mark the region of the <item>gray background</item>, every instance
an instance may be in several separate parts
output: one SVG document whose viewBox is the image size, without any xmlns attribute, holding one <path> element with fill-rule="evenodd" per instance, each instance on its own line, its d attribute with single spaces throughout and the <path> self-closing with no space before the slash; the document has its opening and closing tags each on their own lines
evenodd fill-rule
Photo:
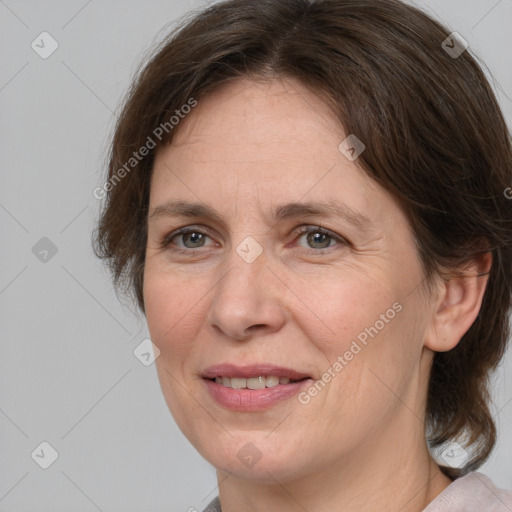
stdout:
<svg viewBox="0 0 512 512">
<path fill-rule="evenodd" d="M 2 317 L 0 372 L 0 508 L 1 512 L 44 511 L 90 512 L 187 511 L 191 506 L 199 510 L 217 493 L 214 469 L 202 460 L 177 429 L 161 395 L 154 365 L 145 367 L 132 352 L 148 335 L 143 318 L 136 318 L 134 306 L 119 303 L 101 263 L 93 257 L 89 236 L 100 206 L 92 191 L 101 183 L 107 142 L 120 101 L 142 56 L 189 10 L 206 4 L 201 1 L 153 0 L 146 2 L 111 0 L 38 1 L 0 0 L 0 47 L 1 161 L 0 220 L 2 239 L 2 263 L 0 269 L 0 309 Z M 512 0 L 430 0 L 416 2 L 469 40 L 471 51 L 484 59 L 496 80 L 500 101 L 510 124 L 512 117 Z M 490 461 L 482 469 L 497 485 L 512 489 L 512 359 L 509 353 L 504 365 L 496 376 L 494 390 L 501 439 Z M 30 46 L 42 31 L 48 31 L 60 46 L 48 59 L 42 59 Z M 42 469 L 30 455 L 45 440 L 56 449 L 60 457 L 47 469 Z"/>
</svg>

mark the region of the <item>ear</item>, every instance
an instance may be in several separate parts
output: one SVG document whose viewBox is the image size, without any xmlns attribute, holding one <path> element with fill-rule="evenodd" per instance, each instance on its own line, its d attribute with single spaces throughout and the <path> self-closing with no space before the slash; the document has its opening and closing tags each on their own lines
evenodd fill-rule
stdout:
<svg viewBox="0 0 512 512">
<path fill-rule="evenodd" d="M 449 351 L 455 347 L 474 322 L 479 312 L 488 280 L 488 276 L 492 262 L 492 256 L 490 252 L 484 252 L 477 256 L 453 277 L 440 281 L 434 304 L 433 313 L 431 324 L 428 328 L 425 339 L 425 347 L 437 352 Z"/>
</svg>

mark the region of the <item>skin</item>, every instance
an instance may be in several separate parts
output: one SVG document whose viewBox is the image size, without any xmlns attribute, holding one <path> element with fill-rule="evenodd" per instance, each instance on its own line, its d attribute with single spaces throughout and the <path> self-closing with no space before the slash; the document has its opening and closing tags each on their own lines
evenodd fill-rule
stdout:
<svg viewBox="0 0 512 512">
<path fill-rule="evenodd" d="M 475 276 L 490 267 L 489 255 L 468 266 L 465 278 L 438 279 L 431 297 L 423 287 L 423 272 L 408 220 L 394 199 L 337 148 L 347 135 L 322 99 L 292 79 L 255 82 L 239 78 L 209 94 L 181 123 L 172 144 L 157 153 L 151 186 L 144 288 L 145 308 L 151 339 L 161 351 L 156 363 L 163 394 L 178 426 L 201 454 L 216 467 L 223 512 L 246 510 L 316 511 L 339 510 L 359 512 L 382 510 L 420 511 L 451 483 L 430 457 L 425 439 L 424 424 L 427 384 L 434 351 L 452 349 L 477 316 L 487 278 Z M 266 363 L 293 368 L 319 380 L 360 333 L 372 325 L 396 302 L 403 307 L 308 404 L 301 404 L 295 396 L 262 412 L 234 412 L 212 400 L 200 375 L 210 365 L 228 362 L 239 365 Z M 270 216 L 272 208 L 287 202 L 333 201 L 369 218 L 367 230 L 354 227 L 346 218 L 308 215 L 273 222 Z M 215 210 L 224 220 L 154 215 L 155 209 L 171 200 L 202 202 Z M 164 248 L 161 241 L 183 226 L 193 226 L 204 235 L 204 245 L 198 247 L 186 236 L 177 236 Z M 249 235 L 257 241 L 263 252 L 249 264 L 235 250 Z M 299 231 L 300 226 L 323 227 L 334 235 L 321 243 Z M 260 459 L 249 467 L 236 455 L 249 441 Z"/>
</svg>

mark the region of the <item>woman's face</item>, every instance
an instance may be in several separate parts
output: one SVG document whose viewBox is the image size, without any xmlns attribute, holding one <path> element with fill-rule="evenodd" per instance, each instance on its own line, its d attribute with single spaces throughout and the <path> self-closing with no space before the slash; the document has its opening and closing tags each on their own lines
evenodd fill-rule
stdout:
<svg viewBox="0 0 512 512">
<path fill-rule="evenodd" d="M 156 362 L 164 397 L 179 427 L 203 456 L 215 466 L 234 475 L 264 482 L 284 482 L 330 466 L 385 456 L 395 443 L 414 445 L 416 432 L 423 432 L 423 411 L 432 353 L 422 346 L 433 311 L 421 288 L 423 276 L 409 222 L 390 195 L 359 168 L 353 154 L 343 142 L 347 137 L 328 108 L 318 97 L 293 80 L 260 83 L 239 79 L 209 95 L 182 121 L 173 144 L 157 153 L 151 187 L 144 289 L 145 310 L 152 340 L 161 352 Z M 181 228 L 191 229 L 189 233 L 177 234 Z"/>
</svg>

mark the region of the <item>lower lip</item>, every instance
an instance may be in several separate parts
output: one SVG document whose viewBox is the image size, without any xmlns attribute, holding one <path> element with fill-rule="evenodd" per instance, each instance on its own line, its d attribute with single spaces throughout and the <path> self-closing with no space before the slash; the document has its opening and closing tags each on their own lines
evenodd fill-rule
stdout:
<svg viewBox="0 0 512 512">
<path fill-rule="evenodd" d="M 266 410 L 278 403 L 287 399 L 297 394 L 305 386 L 307 386 L 311 379 L 307 379 L 298 382 L 286 384 L 280 384 L 273 387 L 254 390 L 248 389 L 237 389 L 229 388 L 208 379 L 203 379 L 212 397 L 221 405 L 232 410 L 249 412 Z"/>
</svg>

